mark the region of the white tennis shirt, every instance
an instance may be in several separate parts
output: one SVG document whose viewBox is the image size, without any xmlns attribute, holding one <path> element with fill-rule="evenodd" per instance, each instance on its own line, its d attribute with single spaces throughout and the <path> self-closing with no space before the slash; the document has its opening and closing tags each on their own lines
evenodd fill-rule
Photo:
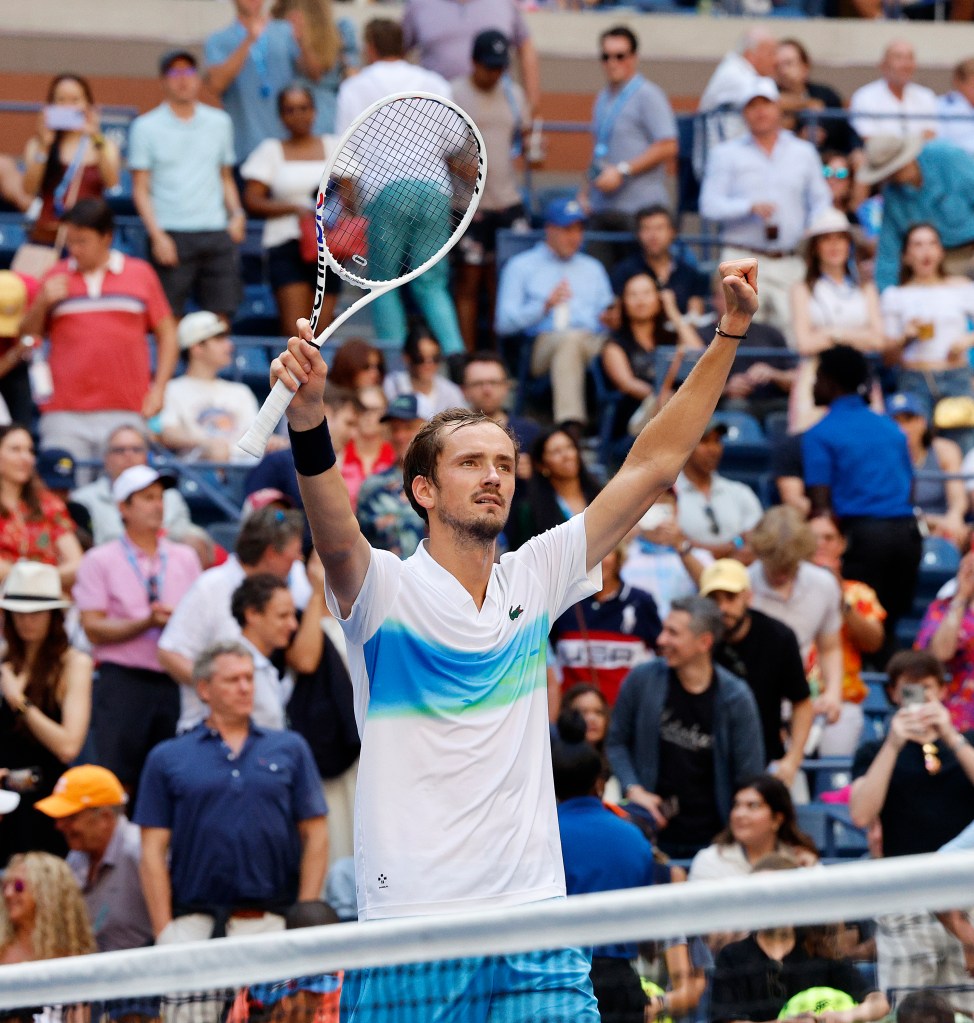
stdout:
<svg viewBox="0 0 974 1023">
<path fill-rule="evenodd" d="M 547 706 L 546 647 L 550 624 L 569 606 L 600 589 L 601 567 L 586 574 L 586 541 L 582 514 L 503 556 L 493 568 L 481 610 L 457 579 L 428 555 L 425 541 L 406 562 L 386 551 L 374 550 L 363 587 L 347 619 L 343 620 L 362 746 L 355 809 L 356 882 L 360 920 L 420 915 L 522 904 L 566 894 L 551 766 Z M 329 607 L 340 618 L 335 596 L 326 590 Z"/>
</svg>

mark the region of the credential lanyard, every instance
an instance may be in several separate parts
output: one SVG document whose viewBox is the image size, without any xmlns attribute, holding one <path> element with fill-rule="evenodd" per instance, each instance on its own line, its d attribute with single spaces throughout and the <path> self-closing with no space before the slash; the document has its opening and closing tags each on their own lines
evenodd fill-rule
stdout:
<svg viewBox="0 0 974 1023">
<path fill-rule="evenodd" d="M 624 107 L 643 83 L 643 76 L 638 72 L 610 102 L 608 91 L 601 93 L 596 103 L 595 119 L 596 140 L 594 150 L 594 156 L 596 160 L 604 159 L 608 152 L 610 138 L 616 122 Z"/>
<path fill-rule="evenodd" d="M 163 585 L 166 572 L 167 555 L 164 546 L 160 543 L 158 551 L 159 571 L 146 578 L 138 562 L 136 550 L 127 537 L 123 536 L 121 540 L 128 561 L 139 580 L 145 588 L 150 605 L 161 599 Z"/>
</svg>

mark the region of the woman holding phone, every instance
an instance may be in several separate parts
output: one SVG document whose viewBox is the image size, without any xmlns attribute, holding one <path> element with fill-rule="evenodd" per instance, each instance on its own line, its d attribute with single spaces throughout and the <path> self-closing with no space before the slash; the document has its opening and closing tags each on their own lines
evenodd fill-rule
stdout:
<svg viewBox="0 0 974 1023">
<path fill-rule="evenodd" d="M 40 197 L 42 203 L 40 213 L 30 233 L 31 243 L 55 246 L 61 215 L 80 198 L 98 198 L 119 183 L 120 156 L 117 146 L 100 131 L 99 119 L 90 84 L 82 77 L 71 73 L 55 76 L 48 89 L 45 107 L 40 116 L 36 133 L 28 140 L 24 155 L 25 168 L 23 186 L 28 195 Z"/>
</svg>

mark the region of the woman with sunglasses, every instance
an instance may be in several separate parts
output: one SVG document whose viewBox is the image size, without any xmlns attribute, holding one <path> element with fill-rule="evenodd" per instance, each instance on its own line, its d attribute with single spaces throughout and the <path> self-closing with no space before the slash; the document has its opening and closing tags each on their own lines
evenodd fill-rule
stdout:
<svg viewBox="0 0 974 1023">
<path fill-rule="evenodd" d="M 350 338 L 341 344 L 335 352 L 329 370 L 328 378 L 330 383 L 338 387 L 358 392 L 364 388 L 374 386 L 382 386 L 386 369 L 385 359 L 382 350 L 361 338 Z"/>
<path fill-rule="evenodd" d="M 61 597 L 61 583 L 55 568 L 36 562 L 18 562 L 9 573 L 0 602 L 4 615 L 3 630 L 7 651 L 0 668 L 0 745 L 4 767 L 33 772 L 21 793 L 20 806 L 4 819 L 0 834 L 0 865 L 12 854 L 38 848 L 64 856 L 67 850 L 63 839 L 50 818 L 33 810 L 34 804 L 52 793 L 57 779 L 80 752 L 88 730 L 91 708 L 92 658 L 71 647 L 65 628 L 65 610 L 72 605 Z"/>
<path fill-rule="evenodd" d="M 437 413 L 453 407 L 467 408 L 465 399 L 460 388 L 440 373 L 443 359 L 440 343 L 433 337 L 424 323 L 416 321 L 411 328 L 401 351 L 406 370 L 392 372 L 385 378 L 384 391 L 390 403 L 398 395 L 411 394 L 416 396 L 418 415 L 427 420 Z"/>
</svg>

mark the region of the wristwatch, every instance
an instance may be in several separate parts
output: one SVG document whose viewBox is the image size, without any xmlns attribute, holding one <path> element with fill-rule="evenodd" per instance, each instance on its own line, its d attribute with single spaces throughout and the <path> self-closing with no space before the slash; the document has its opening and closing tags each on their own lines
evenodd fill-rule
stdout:
<svg viewBox="0 0 974 1023">
<path fill-rule="evenodd" d="M 627 161 L 622 161 L 616 165 L 616 169 L 623 178 L 628 178 L 632 172 L 631 164 Z"/>
</svg>

